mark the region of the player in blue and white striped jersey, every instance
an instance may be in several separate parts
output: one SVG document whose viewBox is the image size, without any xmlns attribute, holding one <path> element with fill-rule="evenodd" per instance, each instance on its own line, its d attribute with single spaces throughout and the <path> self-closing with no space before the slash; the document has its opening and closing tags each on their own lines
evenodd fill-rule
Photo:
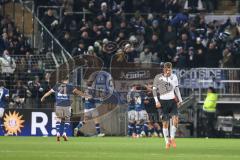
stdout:
<svg viewBox="0 0 240 160">
<path fill-rule="evenodd" d="M 81 96 L 83 96 L 84 95 L 82 91 L 78 90 L 77 88 L 70 84 L 69 85 L 68 77 L 65 77 L 62 81 L 62 82 L 55 85 L 51 90 L 44 94 L 45 95 L 41 98 L 41 102 L 43 102 L 47 96 L 52 95 L 50 94 L 55 93 L 56 107 L 56 126 L 57 132 L 56 137 L 57 135 L 57 141 L 60 141 L 60 128 L 62 120 L 64 123 L 64 128 L 62 136 L 64 139 L 64 141 L 67 141 L 68 139 L 66 134 L 66 130 L 69 128 L 70 124 L 71 108 L 71 104 L 72 102 L 70 96 L 71 94 L 75 94 Z"/>
<path fill-rule="evenodd" d="M 135 108 L 135 113 L 133 112 L 129 112 L 129 118 L 135 114 L 134 118 L 136 127 L 136 137 L 138 138 L 143 130 L 143 126 L 148 120 L 148 116 L 144 106 L 144 101 L 146 96 L 145 91 L 141 90 L 144 89 L 139 85 L 134 85 L 129 93 L 128 92 L 128 97 L 132 102 Z M 131 126 L 133 124 L 132 121 L 130 126 L 129 127 L 129 131 L 131 130 Z M 135 137 L 134 133 L 133 136 L 134 137 Z"/>
<path fill-rule="evenodd" d="M 0 80 L 0 125 L 2 129 L 3 127 L 2 120 L 4 113 L 4 111 L 7 106 L 9 95 L 9 91 L 8 89 L 4 87 L 4 81 Z"/>
<path fill-rule="evenodd" d="M 96 107 L 96 101 L 99 101 L 100 99 L 95 98 L 95 92 L 93 88 L 91 87 L 91 83 L 88 82 L 88 86 L 86 90 L 85 89 L 83 97 L 84 99 L 84 117 L 83 121 L 80 121 L 76 128 L 74 130 L 74 135 L 76 136 L 79 130 L 82 128 L 86 121 L 93 119 L 95 124 L 96 133 L 98 137 L 102 137 L 106 135 L 103 133 L 101 133 L 101 130 L 99 121 L 98 117 L 99 115 L 98 111 Z"/>
</svg>

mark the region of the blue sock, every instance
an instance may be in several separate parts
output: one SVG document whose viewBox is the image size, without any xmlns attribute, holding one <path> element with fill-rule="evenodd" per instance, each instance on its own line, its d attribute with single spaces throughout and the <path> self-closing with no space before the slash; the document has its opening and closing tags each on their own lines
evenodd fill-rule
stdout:
<svg viewBox="0 0 240 160">
<path fill-rule="evenodd" d="M 2 119 L 0 117 L 0 136 L 2 132 L 3 133 L 4 133 L 3 124 L 2 123 Z"/>
<path fill-rule="evenodd" d="M 161 132 L 161 130 L 157 128 L 156 128 L 155 127 L 155 131 L 159 136 Z"/>
<path fill-rule="evenodd" d="M 95 124 L 96 132 L 98 134 L 102 133 L 100 131 L 100 124 L 98 123 Z"/>
<path fill-rule="evenodd" d="M 134 129 L 134 124 L 133 123 L 129 123 L 128 126 L 128 136 L 132 136 Z"/>
<path fill-rule="evenodd" d="M 77 126 L 78 130 L 79 129 L 82 127 L 83 127 L 84 124 L 83 121 L 80 121 L 78 125 Z"/>
<path fill-rule="evenodd" d="M 143 130 L 145 133 L 147 137 L 148 135 L 148 124 L 146 123 L 144 123 Z"/>
<path fill-rule="evenodd" d="M 142 126 L 139 124 L 137 124 L 136 127 L 136 132 L 139 136 L 140 135 Z"/>
<path fill-rule="evenodd" d="M 154 128 L 150 128 L 152 129 L 149 129 L 149 132 L 152 136 L 154 132 Z"/>
<path fill-rule="evenodd" d="M 60 128 L 61 122 L 56 122 L 56 127 L 57 133 L 61 134 L 60 133 Z"/>
<path fill-rule="evenodd" d="M 69 122 L 64 122 L 64 128 L 63 132 L 67 132 L 65 131 L 69 128 L 70 124 Z"/>
</svg>

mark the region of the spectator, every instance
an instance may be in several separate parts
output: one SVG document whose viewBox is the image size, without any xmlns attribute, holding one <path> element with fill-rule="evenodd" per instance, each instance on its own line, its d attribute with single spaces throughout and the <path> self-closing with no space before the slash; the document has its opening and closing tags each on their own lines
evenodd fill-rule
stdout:
<svg viewBox="0 0 240 160">
<path fill-rule="evenodd" d="M 83 55 L 86 51 L 85 48 L 84 42 L 81 40 L 80 40 L 77 47 L 73 48 L 71 55 L 74 57 L 75 56 Z"/>
<path fill-rule="evenodd" d="M 152 61 L 152 52 L 151 54 L 150 50 L 148 46 L 145 46 L 143 52 L 140 53 L 140 63 L 151 63 Z"/>
<path fill-rule="evenodd" d="M 228 48 L 227 48 L 223 50 L 223 58 L 221 62 L 221 67 L 226 68 L 232 68 L 234 63 L 233 62 L 233 58 L 232 54 L 229 50 Z"/>
<path fill-rule="evenodd" d="M 63 39 L 62 38 L 61 42 L 65 49 L 69 52 L 71 52 L 72 46 L 72 40 L 70 36 L 69 32 L 65 32 Z"/>
<path fill-rule="evenodd" d="M 16 86 L 14 87 L 14 91 L 12 97 L 13 101 L 14 101 L 17 108 L 23 108 L 23 106 L 25 102 L 27 94 L 27 88 L 20 79 L 19 81 L 18 79 Z"/>
<path fill-rule="evenodd" d="M 203 66 L 213 68 L 218 68 L 220 64 L 221 55 L 218 51 L 215 43 L 213 42 L 211 42 L 211 44 L 210 42 L 206 51 L 205 58 L 205 65 Z"/>
</svg>

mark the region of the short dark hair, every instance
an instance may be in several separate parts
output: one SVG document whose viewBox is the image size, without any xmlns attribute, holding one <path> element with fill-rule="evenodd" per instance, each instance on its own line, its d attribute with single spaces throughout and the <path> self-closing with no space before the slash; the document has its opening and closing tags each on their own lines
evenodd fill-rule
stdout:
<svg viewBox="0 0 240 160">
<path fill-rule="evenodd" d="M 0 80 L 0 87 L 4 87 L 5 86 L 5 82 L 2 80 Z"/>
<path fill-rule="evenodd" d="M 207 89 L 211 90 L 212 93 L 216 93 L 216 91 L 214 87 L 210 87 Z"/>
</svg>

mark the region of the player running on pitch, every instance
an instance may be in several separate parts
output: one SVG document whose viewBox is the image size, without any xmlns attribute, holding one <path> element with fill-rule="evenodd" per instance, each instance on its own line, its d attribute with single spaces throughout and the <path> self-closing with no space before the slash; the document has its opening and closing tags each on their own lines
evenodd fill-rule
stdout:
<svg viewBox="0 0 240 160">
<path fill-rule="evenodd" d="M 180 107 L 182 102 L 180 91 L 178 87 L 178 79 L 176 75 L 172 73 L 172 65 L 170 62 L 166 62 L 165 64 L 164 62 L 163 74 L 159 74 L 155 76 L 153 86 L 153 93 L 157 108 L 162 108 L 163 116 L 163 134 L 165 139 L 166 145 L 166 149 L 169 149 L 171 145 L 172 147 L 176 148 L 175 134 L 178 126 L 178 107 Z M 170 138 L 169 135 L 169 129 L 168 131 L 170 117 L 172 120 L 173 124 L 170 128 Z M 179 98 L 177 103 L 176 104 L 175 97 Z"/>
</svg>

